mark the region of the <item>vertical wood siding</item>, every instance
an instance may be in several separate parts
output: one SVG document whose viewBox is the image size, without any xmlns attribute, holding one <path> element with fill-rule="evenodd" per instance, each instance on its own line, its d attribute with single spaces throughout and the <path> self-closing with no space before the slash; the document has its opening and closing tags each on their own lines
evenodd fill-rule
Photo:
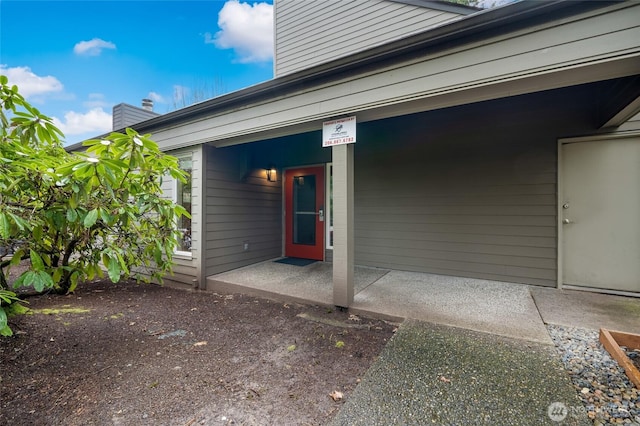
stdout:
<svg viewBox="0 0 640 426">
<path fill-rule="evenodd" d="M 276 34 L 275 57 L 275 77 L 287 74 L 322 63 L 415 33 L 457 18 L 458 14 L 382 0 L 333 0 L 312 2 L 293 0 L 277 0 L 275 11 L 275 28 Z"/>
<path fill-rule="evenodd" d="M 355 213 L 356 263 L 360 265 L 551 286 L 555 285 L 557 246 L 556 213 L 557 137 L 590 128 L 588 111 L 581 109 L 589 101 L 572 95 L 569 103 L 556 98 L 531 95 L 385 120 L 363 125 L 356 144 L 355 167 Z"/>
</svg>

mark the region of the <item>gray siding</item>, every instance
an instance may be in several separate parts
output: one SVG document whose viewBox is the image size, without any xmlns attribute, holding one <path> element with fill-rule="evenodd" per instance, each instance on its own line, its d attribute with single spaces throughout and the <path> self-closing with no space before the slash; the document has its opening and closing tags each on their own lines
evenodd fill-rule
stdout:
<svg viewBox="0 0 640 426">
<path fill-rule="evenodd" d="M 159 116 L 161 114 L 151 111 L 150 111 L 127 104 L 121 103 L 113 107 L 112 114 L 112 130 L 120 130 L 146 120 Z"/>
<path fill-rule="evenodd" d="M 264 168 L 253 168 L 245 146 L 222 149 L 207 149 L 207 207 L 205 254 L 205 267 L 206 275 L 215 274 L 280 256 L 282 250 L 281 237 L 282 233 L 281 218 L 282 190 L 279 175 L 278 182 L 270 182 L 266 180 Z M 244 250 L 244 243 L 249 244 L 249 250 Z"/>
<path fill-rule="evenodd" d="M 190 156 L 193 162 L 192 177 L 192 247 L 191 256 L 174 255 L 174 275 L 165 277 L 165 281 L 171 284 L 191 287 L 196 285 L 200 280 L 200 274 L 199 274 L 201 254 L 200 246 L 202 218 L 201 219 L 202 199 L 201 195 L 202 189 L 202 147 L 198 146 L 187 149 L 175 150 L 167 153 L 177 157 Z M 163 180 L 162 187 L 163 195 L 168 198 L 173 199 L 176 185 L 174 179 L 167 177 Z"/>
<path fill-rule="evenodd" d="M 276 36 L 274 68 L 276 77 L 304 69 L 422 31 L 440 24 L 456 19 L 461 15 L 455 13 L 381 0 L 333 0 L 312 2 L 293 0 L 277 0 L 275 4 L 275 26 Z"/>
<path fill-rule="evenodd" d="M 572 92 L 565 94 L 577 103 L 558 107 L 560 100 L 533 95 L 381 121 L 361 128 L 356 146 L 355 183 L 355 219 L 356 263 L 360 265 L 550 286 L 555 286 L 557 272 L 556 186 L 557 136 L 589 129 L 587 110 L 581 108 L 589 102 Z"/>
<path fill-rule="evenodd" d="M 211 275 L 281 256 L 283 252 L 283 243 L 282 210 L 283 206 L 282 177 L 283 169 L 287 167 L 327 163 L 331 158 L 331 151 L 321 147 L 321 132 L 312 132 L 252 144 L 222 148 L 207 147 L 207 211 L 205 253 L 206 274 Z M 270 165 L 275 165 L 278 172 L 277 182 L 266 181 L 265 168 Z M 242 250 L 245 242 L 249 243 L 249 251 Z"/>
</svg>

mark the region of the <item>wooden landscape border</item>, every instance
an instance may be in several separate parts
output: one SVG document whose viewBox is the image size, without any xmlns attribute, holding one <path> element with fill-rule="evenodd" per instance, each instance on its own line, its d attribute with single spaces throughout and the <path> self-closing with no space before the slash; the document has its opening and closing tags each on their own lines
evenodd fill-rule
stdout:
<svg viewBox="0 0 640 426">
<path fill-rule="evenodd" d="M 640 349 L 640 335 L 603 329 L 601 327 L 599 339 L 605 348 L 624 370 L 630 381 L 634 384 L 636 388 L 640 389 L 640 372 L 631 360 L 619 346 L 625 346 L 631 349 Z"/>
</svg>

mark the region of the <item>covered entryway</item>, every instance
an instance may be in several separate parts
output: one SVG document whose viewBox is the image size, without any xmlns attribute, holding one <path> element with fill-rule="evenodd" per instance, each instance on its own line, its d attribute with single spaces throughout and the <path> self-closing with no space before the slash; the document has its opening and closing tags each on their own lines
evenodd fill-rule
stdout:
<svg viewBox="0 0 640 426">
<path fill-rule="evenodd" d="M 599 139 L 591 138 L 561 140 L 561 189 L 560 208 L 562 252 L 562 285 L 601 289 L 607 291 L 640 293 L 640 136 Z"/>
<path fill-rule="evenodd" d="M 324 217 L 325 213 L 324 200 L 325 193 L 324 188 L 324 166 L 287 169 L 285 175 L 285 256 L 292 257 L 319 260 L 324 260 Z"/>
</svg>

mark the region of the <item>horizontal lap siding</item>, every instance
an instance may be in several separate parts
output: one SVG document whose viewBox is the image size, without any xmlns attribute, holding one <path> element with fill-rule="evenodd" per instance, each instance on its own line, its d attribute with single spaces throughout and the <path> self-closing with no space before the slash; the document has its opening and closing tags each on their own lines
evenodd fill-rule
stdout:
<svg viewBox="0 0 640 426">
<path fill-rule="evenodd" d="M 408 173 L 401 167 L 389 167 L 386 176 L 400 188 L 406 187 L 405 180 L 412 180 L 415 186 L 409 185 L 414 196 L 404 196 L 386 185 L 377 186 L 370 176 L 370 170 L 375 169 L 376 163 L 356 162 L 356 263 L 382 267 L 536 284 L 553 285 L 556 274 L 556 220 L 555 187 L 549 183 L 531 184 L 522 180 L 523 192 L 532 187 L 547 194 L 493 196 L 495 186 L 482 186 L 482 171 L 474 170 L 473 163 L 484 160 L 456 157 L 456 149 L 452 148 L 449 157 L 425 158 L 424 167 L 428 168 L 432 161 L 458 170 L 460 175 L 455 182 L 424 170 L 422 174 Z M 507 182 L 517 181 L 516 172 L 512 166 L 515 157 L 505 157 L 502 164 L 494 164 L 493 172 Z M 555 157 L 550 149 L 547 160 L 550 166 L 555 166 Z M 429 184 L 434 181 L 440 181 L 437 191 Z M 443 189 L 451 192 L 446 196 L 438 195 Z M 486 154 L 494 153 L 500 147 L 492 147 Z M 546 145 L 552 149 L 554 140 L 549 140 Z"/>
<path fill-rule="evenodd" d="M 113 107 L 112 122 L 112 126 L 113 130 L 119 130 L 124 128 L 158 116 L 159 114 L 132 106 L 127 104 L 119 104 Z"/>
<path fill-rule="evenodd" d="M 380 0 L 353 0 L 349 1 L 333 0 L 319 2 L 303 2 L 292 0 L 277 0 L 276 5 L 276 44 L 275 75 L 280 76 L 319 64 L 424 30 L 447 21 L 458 18 L 457 14 L 404 4 Z"/>
<path fill-rule="evenodd" d="M 281 207 L 282 203 L 281 182 L 267 182 L 263 169 L 250 166 L 245 147 L 220 148 L 222 149 L 208 148 L 207 161 L 207 184 L 206 189 L 207 197 L 206 239 L 204 247 L 205 253 L 205 271 L 207 275 L 212 275 L 258 262 L 280 256 L 281 252 Z M 249 245 L 249 250 L 245 251 L 242 247 L 246 241 Z"/>
<path fill-rule="evenodd" d="M 586 113 L 575 106 L 554 110 L 555 99 L 531 96 L 503 102 L 496 101 L 393 119 L 362 125 L 355 148 L 355 222 L 356 263 L 370 266 L 550 286 L 555 285 L 557 262 L 556 198 L 557 136 L 584 126 Z"/>
</svg>

